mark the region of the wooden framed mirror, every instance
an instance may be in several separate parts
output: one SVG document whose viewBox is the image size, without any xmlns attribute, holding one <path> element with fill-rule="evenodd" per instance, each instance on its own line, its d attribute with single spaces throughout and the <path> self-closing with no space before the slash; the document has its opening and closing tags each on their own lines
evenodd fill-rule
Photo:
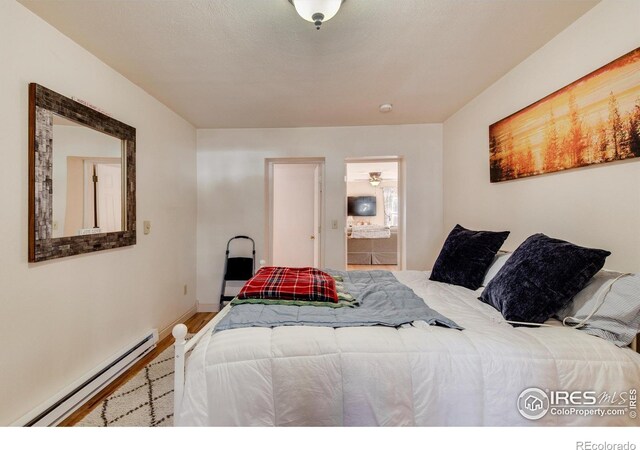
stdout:
<svg viewBox="0 0 640 450">
<path fill-rule="evenodd" d="M 29 238 L 28 261 L 36 262 L 136 244 L 135 156 L 136 129 L 100 112 L 32 82 L 29 88 Z"/>
</svg>

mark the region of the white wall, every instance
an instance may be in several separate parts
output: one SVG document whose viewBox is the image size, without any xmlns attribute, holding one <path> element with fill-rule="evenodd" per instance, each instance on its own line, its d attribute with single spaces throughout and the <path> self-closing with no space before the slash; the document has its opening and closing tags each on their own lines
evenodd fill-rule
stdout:
<svg viewBox="0 0 640 450">
<path fill-rule="evenodd" d="M 198 265 L 198 301 L 202 304 L 217 304 L 222 276 L 226 241 L 236 234 L 247 234 L 256 240 L 258 261 L 264 253 L 264 158 L 289 157 L 326 157 L 324 237 L 325 266 L 331 268 L 344 268 L 345 258 L 346 191 L 345 174 L 345 158 L 400 155 L 405 157 L 406 169 L 406 241 L 410 243 L 406 251 L 407 269 L 425 269 L 431 266 L 440 249 L 442 232 L 442 126 L 438 124 L 418 125 L 322 128 L 198 130 Z M 338 229 L 331 229 L 331 220 L 338 220 Z"/>
<path fill-rule="evenodd" d="M 143 91 L 16 2 L 0 1 L 0 144 L 3 159 L 0 165 L 0 280 L 0 362 L 0 425 L 10 424 L 152 327 L 164 328 L 195 305 L 196 135 L 193 127 Z M 34 264 L 27 264 L 28 174 L 28 82 L 36 82 L 67 96 L 76 96 L 99 106 L 118 119 L 137 129 L 137 188 L 138 242 L 135 246 Z M 152 234 L 142 235 L 141 221 L 152 220 Z M 186 282 L 191 288 L 189 294 L 183 297 L 183 286 Z"/>
<path fill-rule="evenodd" d="M 640 0 L 604 0 L 446 121 L 444 127 L 444 202 L 445 234 L 457 223 L 475 229 L 512 230 L 505 247 L 513 249 L 531 234 L 541 232 L 582 245 L 599 247 L 613 251 L 605 266 L 614 269 L 640 272 L 640 161 L 634 160 L 600 165 L 564 172 L 493 184 L 489 183 L 488 126 L 632 50 L 640 45 Z"/>
</svg>

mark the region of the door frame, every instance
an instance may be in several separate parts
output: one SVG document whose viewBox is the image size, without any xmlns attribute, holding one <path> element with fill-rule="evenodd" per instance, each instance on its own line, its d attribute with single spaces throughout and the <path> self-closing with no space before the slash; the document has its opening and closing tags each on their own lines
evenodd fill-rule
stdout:
<svg viewBox="0 0 640 450">
<path fill-rule="evenodd" d="M 347 197 L 347 164 L 357 163 L 397 162 L 398 170 L 398 178 L 397 182 L 398 194 L 398 240 L 397 244 L 398 258 L 398 270 L 405 270 L 406 264 L 406 243 L 405 239 L 406 229 L 406 209 L 405 205 L 406 193 L 406 186 L 405 179 L 406 169 L 404 156 L 396 155 L 398 156 L 376 156 L 352 158 L 345 158 L 344 173 L 344 211 L 343 216 L 346 222 L 348 212 Z M 344 264 L 345 270 L 348 266 L 347 261 L 347 236 L 346 223 L 345 221 L 344 242 Z"/>
<path fill-rule="evenodd" d="M 324 228 L 325 206 L 324 196 L 325 176 L 325 157 L 300 157 L 298 158 L 265 158 L 265 250 L 265 255 L 264 262 L 268 265 L 272 265 L 273 259 L 273 191 L 273 168 L 275 164 L 314 164 L 318 166 L 319 179 L 316 188 L 316 195 L 318 195 L 318 201 L 316 213 L 318 216 L 318 230 L 316 230 L 316 246 L 318 253 L 317 258 L 319 268 L 324 268 Z"/>
</svg>

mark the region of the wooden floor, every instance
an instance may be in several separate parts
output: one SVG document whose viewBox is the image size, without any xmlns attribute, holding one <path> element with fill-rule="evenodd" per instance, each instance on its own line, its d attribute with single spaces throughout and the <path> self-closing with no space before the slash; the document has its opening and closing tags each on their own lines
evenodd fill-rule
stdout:
<svg viewBox="0 0 640 450">
<path fill-rule="evenodd" d="M 120 376 L 63 421 L 59 426 L 69 427 L 73 426 L 81 420 L 98 405 L 129 380 L 157 356 L 174 343 L 174 337 L 170 335 L 158 343 L 155 349 L 154 349 Z M 196 333 L 214 317 L 216 313 L 196 313 L 184 323 L 188 328 L 188 333 Z"/>
<path fill-rule="evenodd" d="M 396 265 L 347 265 L 347 270 L 388 270 L 393 271 L 398 270 L 398 266 Z"/>
</svg>

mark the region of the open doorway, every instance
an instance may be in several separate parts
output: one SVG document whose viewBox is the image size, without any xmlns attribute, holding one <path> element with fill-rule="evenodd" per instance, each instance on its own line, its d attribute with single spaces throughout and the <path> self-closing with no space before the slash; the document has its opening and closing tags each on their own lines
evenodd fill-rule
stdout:
<svg viewBox="0 0 640 450">
<path fill-rule="evenodd" d="M 402 265 L 402 219 L 401 158 L 396 158 L 348 160 L 346 164 L 346 254 L 347 270 L 400 270 Z"/>
<path fill-rule="evenodd" d="M 322 236 L 321 232 L 324 159 L 314 158 L 298 158 L 294 159 L 266 159 L 267 203 L 267 239 L 266 260 L 268 265 L 295 267 L 322 267 Z"/>
</svg>

